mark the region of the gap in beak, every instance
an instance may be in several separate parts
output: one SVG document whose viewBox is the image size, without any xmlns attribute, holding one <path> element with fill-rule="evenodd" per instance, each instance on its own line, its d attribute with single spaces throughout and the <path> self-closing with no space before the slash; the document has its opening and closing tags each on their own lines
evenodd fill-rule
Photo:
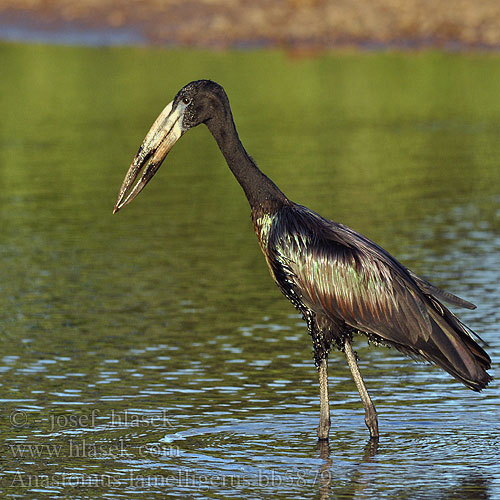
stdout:
<svg viewBox="0 0 500 500">
<path fill-rule="evenodd" d="M 117 212 L 126 205 L 131 202 L 140 191 L 139 186 L 142 182 L 144 187 L 145 183 L 143 183 L 152 164 L 153 151 L 148 151 L 141 159 L 142 148 L 141 148 L 134 159 L 124 181 L 117 201 L 113 210 L 113 214 Z M 135 165 L 139 160 L 143 166 Z"/>
</svg>

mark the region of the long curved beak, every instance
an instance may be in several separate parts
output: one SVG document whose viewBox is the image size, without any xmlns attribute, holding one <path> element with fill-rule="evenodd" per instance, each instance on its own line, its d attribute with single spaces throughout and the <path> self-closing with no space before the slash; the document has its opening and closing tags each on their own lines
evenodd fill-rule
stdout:
<svg viewBox="0 0 500 500">
<path fill-rule="evenodd" d="M 173 100 L 164 109 L 155 121 L 145 138 L 130 166 L 119 191 L 118 198 L 112 213 L 115 213 L 128 204 L 137 196 L 151 179 L 157 171 L 170 150 L 177 141 L 183 134 L 182 123 L 183 109 L 179 106 L 172 110 Z M 136 184 L 134 183 L 142 170 L 142 174 Z"/>
</svg>

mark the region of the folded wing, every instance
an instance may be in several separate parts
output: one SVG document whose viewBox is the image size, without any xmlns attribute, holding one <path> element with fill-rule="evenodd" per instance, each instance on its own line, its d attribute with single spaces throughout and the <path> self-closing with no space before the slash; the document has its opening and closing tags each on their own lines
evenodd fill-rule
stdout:
<svg viewBox="0 0 500 500">
<path fill-rule="evenodd" d="M 341 321 L 358 330 L 376 335 L 383 341 L 408 354 L 420 356 L 440 366 L 473 390 L 481 390 L 492 378 L 484 371 L 490 367 L 490 359 L 486 352 L 475 342 L 469 331 L 438 299 L 445 300 L 463 307 L 475 307 L 470 303 L 435 287 L 408 270 L 379 246 L 347 227 L 324 219 L 308 209 L 297 205 L 291 209 L 293 213 L 282 212 L 269 236 L 275 260 L 280 267 L 274 274 L 284 276 L 284 280 L 301 294 L 303 302 L 314 312 L 329 317 L 335 322 Z"/>
</svg>

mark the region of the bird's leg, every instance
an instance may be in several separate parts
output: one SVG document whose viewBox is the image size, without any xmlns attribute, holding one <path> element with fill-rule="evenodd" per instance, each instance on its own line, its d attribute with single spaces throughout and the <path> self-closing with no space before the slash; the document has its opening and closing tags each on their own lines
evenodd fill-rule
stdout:
<svg viewBox="0 0 500 500">
<path fill-rule="evenodd" d="M 355 354 L 353 350 L 349 336 L 345 336 L 344 349 L 348 364 L 365 409 L 365 422 L 369 430 L 371 439 L 378 439 L 379 435 L 378 426 L 377 413 L 374 405 L 369 395 L 358 366 Z"/>
<path fill-rule="evenodd" d="M 318 440 L 328 440 L 330 425 L 330 412 L 329 405 L 328 382 L 328 358 L 326 355 L 322 360 L 318 368 L 320 391 L 320 418 L 319 425 L 317 429 Z"/>
</svg>

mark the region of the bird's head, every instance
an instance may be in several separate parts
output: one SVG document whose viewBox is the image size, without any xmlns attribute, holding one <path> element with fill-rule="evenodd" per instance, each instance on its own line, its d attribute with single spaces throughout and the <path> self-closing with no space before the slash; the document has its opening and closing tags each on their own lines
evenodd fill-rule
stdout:
<svg viewBox="0 0 500 500">
<path fill-rule="evenodd" d="M 120 189 L 113 213 L 115 213 L 134 199 L 152 178 L 173 146 L 187 130 L 203 123 L 207 123 L 212 119 L 225 113 L 229 110 L 227 95 L 221 86 L 211 80 L 200 80 L 189 83 L 178 92 L 173 101 L 168 104 L 160 114 L 147 134 L 130 166 Z"/>
</svg>

